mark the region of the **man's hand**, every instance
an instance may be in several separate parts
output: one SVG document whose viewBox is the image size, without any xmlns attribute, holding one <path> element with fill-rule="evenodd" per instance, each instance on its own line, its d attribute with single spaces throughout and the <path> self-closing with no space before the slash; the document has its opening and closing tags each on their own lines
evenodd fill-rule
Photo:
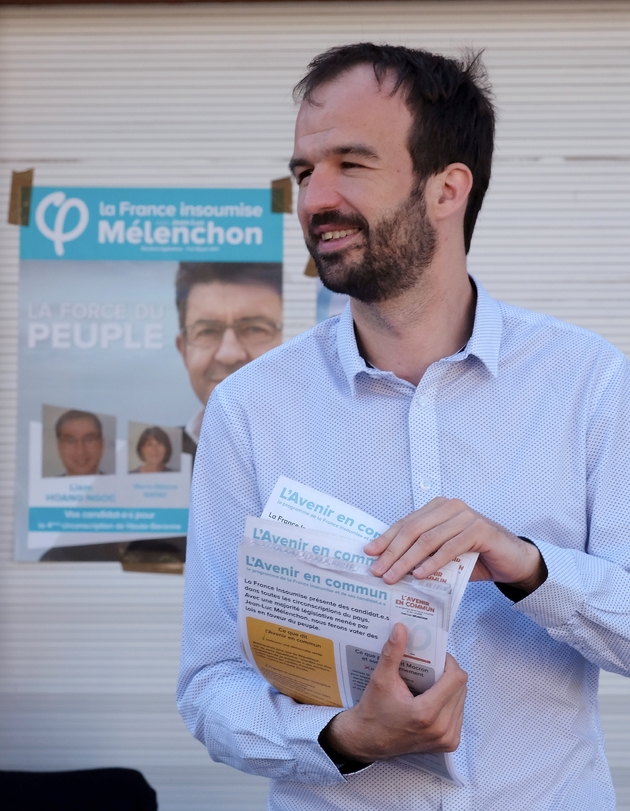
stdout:
<svg viewBox="0 0 630 811">
<path fill-rule="evenodd" d="M 471 580 L 488 580 L 509 584 L 529 594 L 543 583 L 547 574 L 546 566 L 536 546 L 522 540 L 500 525 L 477 513 L 460 500 L 436 497 L 423 507 L 392 525 L 385 533 L 365 546 L 365 553 L 379 558 L 371 567 L 372 573 L 383 578 L 387 584 L 395 583 L 410 571 L 418 579 L 426 578 L 460 555 L 466 552 L 479 552 L 479 558 L 471 576 Z"/>
<path fill-rule="evenodd" d="M 399 674 L 399 666 L 406 648 L 407 632 L 404 625 L 396 624 L 389 639 L 383 647 L 381 657 L 359 702 L 356 706 L 337 715 L 324 730 L 322 741 L 326 749 L 331 749 L 343 757 L 365 763 L 414 752 L 452 752 L 459 745 L 466 692 L 467 675 L 451 656 L 447 654 L 445 672 L 435 685 L 422 694 L 414 697 Z"/>
</svg>

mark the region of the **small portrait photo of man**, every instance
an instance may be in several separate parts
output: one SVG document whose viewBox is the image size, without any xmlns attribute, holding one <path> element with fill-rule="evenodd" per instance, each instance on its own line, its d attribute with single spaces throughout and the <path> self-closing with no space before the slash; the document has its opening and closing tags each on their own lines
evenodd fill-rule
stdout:
<svg viewBox="0 0 630 811">
<path fill-rule="evenodd" d="M 177 472 L 181 470 L 182 432 L 181 428 L 166 427 L 131 421 L 128 424 L 128 473 L 154 473 Z"/>
<path fill-rule="evenodd" d="M 205 406 L 214 388 L 230 374 L 282 342 L 282 263 L 264 263 L 186 262 L 179 265 L 175 282 L 180 331 L 177 337 L 177 346 L 189 375 L 190 383 L 202 406 L 190 419 L 185 427 L 183 451 L 194 455 L 198 443 Z"/>
<path fill-rule="evenodd" d="M 53 477 L 110 475 L 115 473 L 115 452 L 116 420 L 114 416 L 99 414 L 85 410 L 44 405 L 42 411 L 43 433 L 42 477 Z"/>
</svg>

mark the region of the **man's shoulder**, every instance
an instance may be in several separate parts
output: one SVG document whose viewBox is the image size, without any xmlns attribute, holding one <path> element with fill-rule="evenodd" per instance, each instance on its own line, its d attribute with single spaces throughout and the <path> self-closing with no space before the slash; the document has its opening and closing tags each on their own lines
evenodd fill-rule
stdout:
<svg viewBox="0 0 630 811">
<path fill-rule="evenodd" d="M 539 379 L 544 379 L 556 390 L 562 390 L 568 397 L 571 392 L 580 392 L 585 401 L 597 402 L 614 379 L 619 382 L 627 379 L 629 374 L 628 360 L 623 352 L 599 334 L 584 328 L 543 313 L 528 310 L 499 301 L 503 318 L 503 331 L 499 362 L 499 371 L 512 369 L 518 376 L 526 369 L 527 374 Z"/>
<path fill-rule="evenodd" d="M 300 334 L 252 361 L 232 374 L 217 387 L 216 392 L 219 397 L 237 398 L 249 392 L 257 392 L 264 395 L 264 391 L 278 391 L 281 386 L 303 387 L 312 385 L 314 380 L 323 376 L 340 374 L 341 369 L 337 348 L 337 328 L 339 317 L 333 317 Z"/>
<path fill-rule="evenodd" d="M 584 353 L 588 356 L 594 353 L 614 364 L 618 364 L 626 361 L 625 355 L 616 347 L 601 335 L 588 329 L 546 314 L 499 301 L 498 303 L 502 312 L 504 328 L 504 341 L 506 349 L 526 346 L 534 351 L 538 347 L 549 352 L 569 353 L 571 355 Z"/>
</svg>

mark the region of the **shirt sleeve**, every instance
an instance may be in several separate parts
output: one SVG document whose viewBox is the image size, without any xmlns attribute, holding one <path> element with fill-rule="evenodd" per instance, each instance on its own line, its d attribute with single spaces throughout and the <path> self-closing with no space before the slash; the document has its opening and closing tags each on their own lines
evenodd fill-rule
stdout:
<svg viewBox="0 0 630 811">
<path fill-rule="evenodd" d="M 181 667 L 177 691 L 178 707 L 185 723 L 193 735 L 205 745 L 212 759 L 256 775 L 328 785 L 345 781 L 338 769 L 318 743 L 319 733 L 340 710 L 336 708 L 302 705 L 281 694 L 257 674 L 243 658 L 237 636 L 237 550 L 247 515 L 260 515 L 262 507 L 255 472 L 255 462 L 245 414 L 231 400 L 225 408 L 218 391 L 211 397 L 205 416 L 194 470 L 187 550 Z"/>
<path fill-rule="evenodd" d="M 586 426 L 584 446 L 585 468 L 585 495 L 588 535 L 583 549 L 566 548 L 560 535 L 553 543 L 534 538 L 548 568 L 547 580 L 536 590 L 513 607 L 545 628 L 554 639 L 569 644 L 591 662 L 608 671 L 630 676 L 630 459 L 630 365 L 624 359 L 612 375 Z"/>
</svg>

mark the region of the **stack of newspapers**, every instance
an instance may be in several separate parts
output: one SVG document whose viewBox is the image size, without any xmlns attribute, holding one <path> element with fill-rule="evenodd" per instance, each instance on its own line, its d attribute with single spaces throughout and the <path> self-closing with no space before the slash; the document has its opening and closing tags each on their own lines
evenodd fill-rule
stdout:
<svg viewBox="0 0 630 811">
<path fill-rule="evenodd" d="M 469 552 L 423 581 L 408 575 L 392 586 L 369 573 L 373 559 L 364 553 L 363 546 L 389 528 L 384 523 L 362 511 L 300 483 L 280 477 L 260 518 L 248 517 L 239 551 L 239 635 L 246 659 L 275 689 L 301 703 L 349 708 L 358 702 L 395 623 L 403 623 L 408 629 L 407 649 L 399 670 L 413 695 L 430 688 L 444 672 L 448 634 L 478 555 Z M 410 754 L 401 759 L 457 785 L 462 785 L 451 754 Z"/>
</svg>

